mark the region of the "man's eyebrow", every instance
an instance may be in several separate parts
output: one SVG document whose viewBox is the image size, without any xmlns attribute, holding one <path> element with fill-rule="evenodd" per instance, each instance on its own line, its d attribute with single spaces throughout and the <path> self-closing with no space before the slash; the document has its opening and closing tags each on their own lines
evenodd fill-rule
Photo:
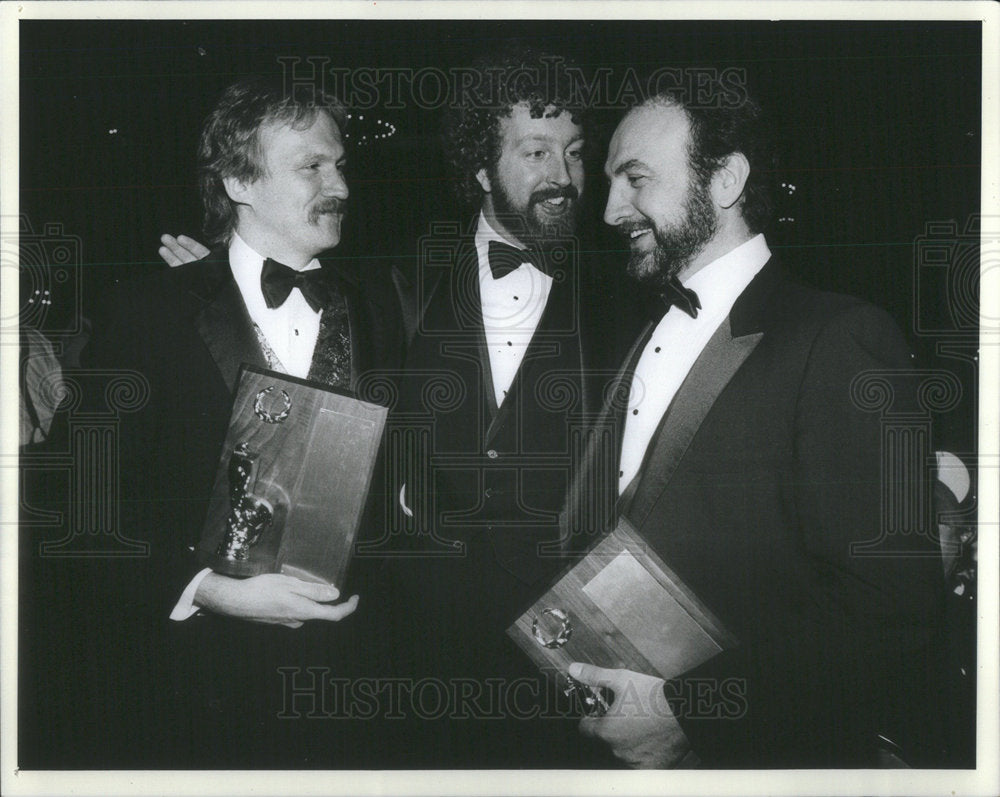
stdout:
<svg viewBox="0 0 1000 797">
<path fill-rule="evenodd" d="M 558 140 L 556 137 L 542 133 L 531 133 L 520 138 L 515 141 L 515 146 L 519 146 L 525 143 L 533 141 L 538 141 L 547 143 L 551 143 Z M 572 144 L 582 142 L 586 137 L 582 134 L 569 141 Z"/>
<path fill-rule="evenodd" d="M 647 168 L 643 162 L 637 159 L 633 158 L 621 164 L 614 169 L 612 176 L 617 176 L 627 171 L 635 169 L 643 170 Z"/>
<path fill-rule="evenodd" d="M 332 154 L 327 152 L 315 150 L 307 150 L 295 157 L 298 162 L 306 163 L 314 161 L 332 161 L 339 162 L 347 160 L 347 156 L 346 152 L 334 158 Z"/>
</svg>

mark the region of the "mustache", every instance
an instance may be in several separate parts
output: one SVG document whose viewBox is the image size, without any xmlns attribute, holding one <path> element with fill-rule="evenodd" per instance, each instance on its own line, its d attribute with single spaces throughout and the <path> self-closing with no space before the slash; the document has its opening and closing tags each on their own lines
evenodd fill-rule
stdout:
<svg viewBox="0 0 1000 797">
<path fill-rule="evenodd" d="M 565 198 L 575 202 L 579 197 L 579 190 L 572 184 L 562 188 L 556 187 L 537 190 L 531 194 L 530 199 L 531 204 L 542 202 L 550 199 Z"/>
<path fill-rule="evenodd" d="M 345 201 L 332 197 L 322 201 L 313 207 L 310 213 L 311 217 L 315 220 L 321 215 L 326 214 L 345 214 L 347 205 Z"/>
<path fill-rule="evenodd" d="M 630 221 L 621 223 L 616 227 L 617 231 L 622 237 L 629 238 L 635 232 L 641 230 L 653 230 L 655 235 L 655 228 L 649 222 L 641 221 Z"/>
</svg>

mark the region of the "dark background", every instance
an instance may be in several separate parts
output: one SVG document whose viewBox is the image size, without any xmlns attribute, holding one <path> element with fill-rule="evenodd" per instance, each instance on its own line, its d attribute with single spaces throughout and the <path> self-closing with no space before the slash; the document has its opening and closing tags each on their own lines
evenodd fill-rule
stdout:
<svg viewBox="0 0 1000 797">
<path fill-rule="evenodd" d="M 659 66 L 740 68 L 781 132 L 781 160 L 776 182 L 794 186 L 781 192 L 768 243 L 798 277 L 815 285 L 864 297 L 892 313 L 911 341 L 921 367 L 950 370 L 964 388 L 959 406 L 936 419 L 935 444 L 975 461 L 978 322 L 978 235 L 974 224 L 980 201 L 981 29 L 977 23 L 400 21 L 201 21 L 20 22 L 20 171 L 22 323 L 42 329 L 61 347 L 79 332 L 81 315 L 100 325 L 108 286 L 115 280 L 165 267 L 156 254 L 161 232 L 200 234 L 200 208 L 195 181 L 195 147 L 202 121 L 224 86 L 249 73 L 281 74 L 278 57 L 328 57 L 330 67 L 462 67 L 485 51 L 515 38 L 570 57 L 585 68 L 649 71 Z M 434 221 L 464 219 L 452 194 L 439 143 L 440 113 L 408 103 L 405 108 L 364 112 L 396 126 L 396 136 L 350 151 L 351 208 L 337 255 L 363 268 L 413 267 L 419 238 Z M 47 638 L 58 625 L 58 607 L 74 606 L 73 579 L 63 575 L 65 596 L 51 600 L 55 586 L 36 574 L 22 581 L 22 644 L 22 708 L 47 697 Z M 72 703 L 72 674 L 60 673 L 61 692 L 50 695 L 51 711 L 23 730 L 22 766 L 87 766 L 68 751 L 50 750 L 45 739 L 75 734 L 69 718 L 58 719 Z M 600 220 L 606 193 L 599 163 L 589 168 L 582 245 L 615 276 L 621 271 L 621 244 Z M 60 532 L 26 524 L 22 550 L 33 557 L 40 539 Z M 26 301 L 39 288 L 52 291 L 53 305 L 42 308 Z M 95 651 L 79 649 L 83 661 Z"/>
<path fill-rule="evenodd" d="M 466 67 L 481 53 L 515 38 L 566 55 L 585 68 L 653 70 L 658 67 L 740 67 L 782 134 L 778 182 L 795 186 L 794 194 L 783 188 L 768 242 L 799 277 L 818 286 L 862 296 L 889 310 L 909 335 L 924 365 L 952 369 L 965 388 L 963 405 L 940 420 L 941 444 L 958 453 L 973 451 L 975 374 L 968 358 L 938 357 L 939 344 L 975 338 L 978 297 L 976 242 L 961 236 L 980 207 L 980 26 L 976 23 L 574 21 L 199 21 L 21 22 L 21 209 L 36 237 L 55 230 L 79 238 L 79 274 L 50 284 L 55 302 L 35 325 L 54 333 L 73 328 L 79 308 L 99 324 L 103 291 L 110 280 L 161 267 L 156 251 L 160 233 L 200 233 L 200 210 L 195 181 L 195 147 L 201 122 L 224 86 L 247 73 L 282 74 L 278 57 L 326 57 L 335 68 Z M 350 151 L 352 204 L 339 254 L 366 268 L 413 265 L 417 239 L 434 220 L 461 219 L 441 157 L 440 108 L 424 110 L 410 101 L 405 108 L 368 113 L 396 125 L 397 134 Z M 599 162 L 590 168 L 586 207 L 592 221 L 582 225 L 586 248 L 611 253 L 609 268 L 617 268 L 619 243 L 600 220 L 606 191 Z M 931 222 L 939 225 L 947 263 L 932 267 L 919 242 Z M 29 291 L 39 277 L 31 277 L 21 288 Z"/>
</svg>

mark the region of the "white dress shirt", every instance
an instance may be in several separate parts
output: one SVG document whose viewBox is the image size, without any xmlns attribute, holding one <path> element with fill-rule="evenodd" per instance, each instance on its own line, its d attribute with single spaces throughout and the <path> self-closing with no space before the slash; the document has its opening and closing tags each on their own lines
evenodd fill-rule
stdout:
<svg viewBox="0 0 1000 797">
<path fill-rule="evenodd" d="M 293 288 L 286 300 L 281 306 L 272 309 L 267 307 L 261 288 L 261 274 L 265 258 L 254 250 L 238 235 L 234 233 L 229 250 L 230 268 L 251 320 L 256 324 L 267 343 L 280 362 L 275 369 L 296 377 L 305 378 L 308 374 L 318 336 L 321 312 L 313 311 L 298 288 Z M 194 597 L 201 582 L 211 569 L 206 567 L 196 575 L 184 590 L 170 615 L 171 620 L 185 620 L 197 613 L 200 608 L 194 604 Z M 301 270 L 310 270 L 321 267 L 319 261 L 314 259 Z"/>
<path fill-rule="evenodd" d="M 493 240 L 515 246 L 494 230 L 481 211 L 474 239 L 478 258 L 481 308 L 496 405 L 502 405 L 545 309 L 553 279 L 526 260 L 517 268 L 499 279 L 494 280 L 488 258 L 489 243 Z M 412 517 L 412 511 L 406 502 L 406 486 L 404 483 L 398 497 L 403 513 Z"/>
<path fill-rule="evenodd" d="M 295 377 L 304 378 L 308 375 L 319 331 L 321 313 L 313 310 L 297 287 L 293 288 L 283 305 L 272 309 L 267 307 L 260 285 L 264 257 L 256 252 L 235 233 L 229 251 L 230 267 L 251 320 L 257 325 L 282 367 L 275 369 Z M 319 260 L 314 259 L 300 271 L 306 271 L 320 268 Z"/>
<path fill-rule="evenodd" d="M 496 404 L 500 407 L 515 377 L 545 308 L 553 279 L 527 261 L 500 279 L 493 278 L 488 259 L 489 242 L 494 240 L 512 245 L 493 229 L 481 212 L 479 219 L 475 239 L 479 265 L 479 283 L 484 331 L 488 350 Z"/>
<path fill-rule="evenodd" d="M 762 234 L 757 235 L 701 269 L 682 284 L 697 293 L 701 306 L 695 319 L 676 307 L 671 307 L 654 330 L 639 359 L 631 386 L 622 446 L 618 491 L 623 492 L 638 472 L 651 439 L 679 388 L 710 339 L 729 314 L 736 300 L 772 255 Z"/>
</svg>

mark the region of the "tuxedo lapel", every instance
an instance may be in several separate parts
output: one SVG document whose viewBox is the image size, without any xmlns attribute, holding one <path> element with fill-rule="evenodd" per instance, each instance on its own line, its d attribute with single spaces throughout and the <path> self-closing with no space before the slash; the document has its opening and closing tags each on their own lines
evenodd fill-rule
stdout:
<svg viewBox="0 0 1000 797">
<path fill-rule="evenodd" d="M 709 341 L 682 384 L 653 436 L 636 480 L 627 488 L 618 508 L 638 526 L 644 522 L 655 502 L 666 487 L 706 416 L 720 394 L 763 337 L 768 315 L 768 298 L 782 276 L 779 267 L 772 258 L 751 282 L 735 303 L 729 315 Z"/>
<path fill-rule="evenodd" d="M 432 371 L 443 369 L 454 373 L 464 387 L 466 412 L 478 416 L 477 436 L 481 438 L 497 410 L 493 395 L 492 380 L 483 324 L 478 277 L 478 257 L 470 238 L 457 245 L 451 245 L 435 258 L 422 264 L 420 295 L 424 307 L 413 343 L 406 359 L 407 369 L 415 373 L 423 370 Z"/>
<path fill-rule="evenodd" d="M 562 553 L 586 549 L 593 540 L 611 530 L 615 520 L 615 508 L 622 437 L 630 387 L 637 362 L 655 327 L 649 321 L 640 332 L 625 357 L 617 374 L 604 392 L 605 401 L 596 421 L 588 430 L 584 453 L 574 474 L 560 519 L 560 544 Z"/>
<path fill-rule="evenodd" d="M 369 312 L 359 294 L 357 279 L 334 262 L 328 260 L 321 263 L 331 290 L 330 300 L 321 315 L 319 330 L 307 378 L 316 381 L 352 390 L 360 373 L 372 359 L 371 351 L 376 343 L 368 335 L 359 335 L 356 331 L 374 326 L 363 323 Z"/>
<path fill-rule="evenodd" d="M 728 317 L 709 341 L 682 384 L 655 433 L 640 472 L 634 493 L 629 501 L 629 489 L 623 497 L 623 511 L 637 526 L 642 524 L 656 500 L 665 488 L 715 400 L 763 337 L 762 331 L 733 338 Z"/>
<path fill-rule="evenodd" d="M 477 250 L 473 242 L 468 242 L 459 250 L 459 260 L 454 275 L 454 281 L 450 295 L 450 317 L 456 331 L 461 333 L 470 343 L 475 340 L 475 361 L 470 357 L 465 347 L 461 346 L 463 363 L 467 366 L 479 365 L 475 373 L 467 373 L 468 385 L 478 380 L 489 421 L 488 429 L 494 429 L 499 411 L 495 396 L 494 385 L 482 311 L 482 302 L 479 279 L 479 263 Z M 487 431 L 486 438 L 491 436 Z"/>
<path fill-rule="evenodd" d="M 263 368 L 268 366 L 262 353 L 239 290 L 229 268 L 227 256 L 224 252 L 206 259 L 204 266 L 203 279 L 191 292 L 203 306 L 194 316 L 195 326 L 217 367 L 220 375 L 230 392 L 234 392 L 241 365 L 245 362 Z"/>
<path fill-rule="evenodd" d="M 211 255 L 203 261 L 197 282 L 190 290 L 201 306 L 194 316 L 195 327 L 209 351 L 228 390 L 234 391 L 241 364 L 245 362 L 263 368 L 269 367 L 262 351 L 238 287 L 232 276 L 226 250 Z M 332 283 L 346 301 L 351 352 L 352 383 L 359 373 L 369 367 L 379 344 L 373 337 L 381 328 L 378 324 L 369 322 L 369 318 L 378 316 L 379 312 L 394 312 L 390 309 L 366 307 L 357 278 L 335 262 L 323 261 L 323 268 L 329 270 Z M 318 339 L 314 362 L 319 351 Z M 367 334 L 358 334 L 358 330 L 366 330 Z"/>
</svg>

